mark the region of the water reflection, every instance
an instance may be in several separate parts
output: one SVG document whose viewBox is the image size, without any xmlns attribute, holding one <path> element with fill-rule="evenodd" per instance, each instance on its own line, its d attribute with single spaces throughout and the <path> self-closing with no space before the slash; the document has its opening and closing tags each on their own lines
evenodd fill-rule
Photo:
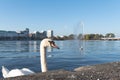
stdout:
<svg viewBox="0 0 120 80">
<path fill-rule="evenodd" d="M 40 50 L 39 51 L 40 47 L 40 41 L 29 41 L 29 52 L 39 52 Z"/>
<path fill-rule="evenodd" d="M 42 41 L 0 41 L 0 48 L 1 46 L 0 52 L 39 52 L 40 50 L 40 42 Z M 52 52 L 53 50 L 53 48 L 49 47 L 47 48 L 47 52 Z"/>
<path fill-rule="evenodd" d="M 16 49 L 15 47 L 17 53 L 18 52 L 28 52 L 29 50 L 29 41 L 16 41 L 16 43 L 15 41 L 16 45 L 13 44 L 12 46 L 16 46 Z M 14 43 L 14 42 L 13 41 L 13 43 Z"/>
<path fill-rule="evenodd" d="M 34 52 L 37 52 L 37 42 L 36 41 L 32 42 L 34 43 L 33 46 L 34 48 Z"/>
<path fill-rule="evenodd" d="M 39 52 L 39 46 L 40 48 L 39 44 L 40 46 L 40 41 L 0 41 L 0 52 Z"/>
</svg>

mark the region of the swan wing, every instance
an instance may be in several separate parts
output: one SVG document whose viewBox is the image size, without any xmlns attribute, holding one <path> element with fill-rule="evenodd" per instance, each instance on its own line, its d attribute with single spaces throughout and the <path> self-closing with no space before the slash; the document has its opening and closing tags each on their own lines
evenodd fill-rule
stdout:
<svg viewBox="0 0 120 80">
<path fill-rule="evenodd" d="M 22 71 L 25 75 L 32 74 L 36 73 L 35 72 L 27 68 L 23 68 Z"/>
<path fill-rule="evenodd" d="M 27 68 L 19 69 L 12 69 L 10 72 L 6 67 L 2 66 L 2 73 L 4 78 L 13 77 L 21 76 L 35 73 L 35 72 Z"/>
<path fill-rule="evenodd" d="M 22 70 L 18 69 L 14 69 L 12 70 L 8 73 L 8 77 L 13 77 L 25 75 Z"/>
<path fill-rule="evenodd" d="M 7 78 L 9 71 L 6 67 L 2 66 L 2 74 L 4 78 Z"/>
</svg>

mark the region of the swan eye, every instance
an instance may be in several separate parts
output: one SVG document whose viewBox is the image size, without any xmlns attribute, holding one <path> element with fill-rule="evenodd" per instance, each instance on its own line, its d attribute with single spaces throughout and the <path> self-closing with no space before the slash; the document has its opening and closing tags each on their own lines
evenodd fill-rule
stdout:
<svg viewBox="0 0 120 80">
<path fill-rule="evenodd" d="M 49 41 L 51 47 L 55 48 L 60 49 L 55 43 L 54 41 Z"/>
<path fill-rule="evenodd" d="M 55 45 L 55 42 L 53 41 L 49 41 L 50 45 L 50 46 Z"/>
</svg>

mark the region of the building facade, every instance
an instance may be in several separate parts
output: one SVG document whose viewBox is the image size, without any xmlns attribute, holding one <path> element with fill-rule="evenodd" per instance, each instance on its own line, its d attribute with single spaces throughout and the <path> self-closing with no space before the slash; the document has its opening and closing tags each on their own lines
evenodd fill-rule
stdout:
<svg viewBox="0 0 120 80">
<path fill-rule="evenodd" d="M 2 40 L 7 39 L 9 40 L 10 39 L 17 39 L 15 40 L 19 39 L 23 38 L 21 39 L 25 38 L 29 38 L 29 30 L 30 29 L 26 28 L 27 29 L 19 32 L 13 31 L 8 31 L 0 30 L 0 40 L 4 39 Z"/>
<path fill-rule="evenodd" d="M 36 31 L 30 34 L 30 39 L 35 40 L 35 39 L 39 40 L 43 39 L 47 37 L 46 35 L 46 31 L 38 32 L 40 31 Z"/>
<path fill-rule="evenodd" d="M 52 38 L 53 36 L 53 30 L 48 30 L 47 32 L 47 36 L 48 38 Z"/>
<path fill-rule="evenodd" d="M 29 29 L 27 28 L 24 30 L 19 32 L 13 31 L 8 31 L 0 30 L 0 40 L 6 40 L 4 39 L 9 40 L 9 39 L 12 40 L 24 40 L 28 39 L 35 40 L 39 40 L 49 37 L 47 38 L 52 38 L 53 36 L 53 30 L 44 31 L 38 32 L 40 31 L 36 31 L 34 32 L 29 34 Z"/>
</svg>

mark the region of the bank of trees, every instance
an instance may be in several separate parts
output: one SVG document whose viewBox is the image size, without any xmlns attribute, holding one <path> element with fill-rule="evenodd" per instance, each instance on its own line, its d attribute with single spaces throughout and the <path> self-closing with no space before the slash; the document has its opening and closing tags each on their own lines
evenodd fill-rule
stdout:
<svg viewBox="0 0 120 80">
<path fill-rule="evenodd" d="M 104 35 L 100 34 L 87 34 L 83 35 L 81 34 L 77 35 L 71 34 L 67 36 L 57 36 L 53 38 L 56 40 L 70 40 L 77 39 L 90 40 L 100 40 L 102 38 L 111 38 L 115 37 L 115 34 L 111 33 L 108 33 Z"/>
<path fill-rule="evenodd" d="M 84 36 L 84 40 L 100 40 L 102 38 L 114 38 L 115 36 L 115 34 L 113 33 L 108 33 L 104 35 L 100 34 L 85 34 Z"/>
<path fill-rule="evenodd" d="M 107 33 L 105 36 L 105 37 L 110 38 L 116 37 L 115 36 L 115 34 L 113 33 Z"/>
<path fill-rule="evenodd" d="M 88 34 L 84 35 L 84 40 L 99 40 L 104 37 L 102 34 Z"/>
</svg>

